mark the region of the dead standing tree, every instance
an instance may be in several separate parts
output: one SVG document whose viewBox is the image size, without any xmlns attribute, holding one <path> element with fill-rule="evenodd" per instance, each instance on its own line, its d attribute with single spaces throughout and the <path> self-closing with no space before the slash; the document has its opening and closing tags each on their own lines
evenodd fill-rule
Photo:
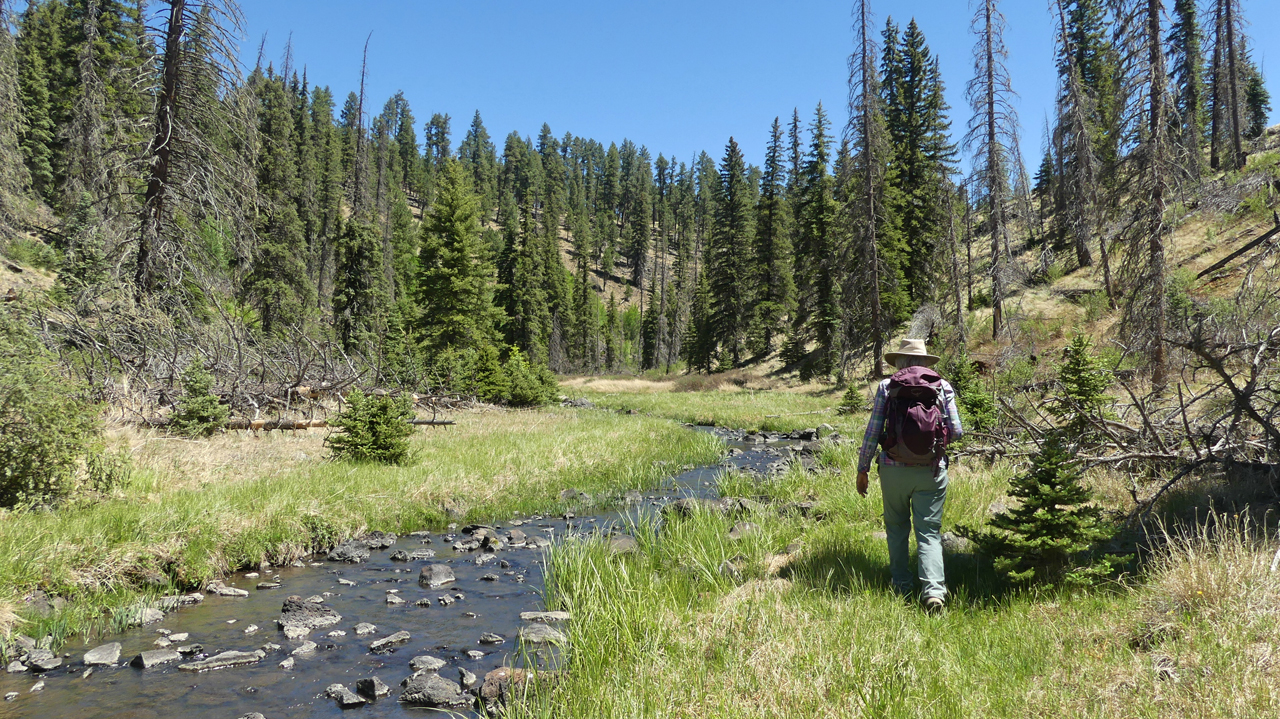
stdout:
<svg viewBox="0 0 1280 719">
<path fill-rule="evenodd" d="M 1126 111 L 1126 124 L 1136 146 L 1127 161 L 1133 165 L 1129 195 L 1133 212 L 1122 235 L 1127 246 L 1121 270 L 1127 296 L 1123 329 L 1135 349 L 1140 349 L 1146 356 L 1154 388 L 1164 388 L 1168 378 L 1167 337 L 1167 274 L 1165 241 L 1171 231 L 1166 221 L 1167 195 L 1174 170 L 1169 137 L 1169 93 L 1163 46 L 1162 4 L 1160 0 L 1129 0 L 1120 7 L 1130 28 L 1122 49 L 1122 67 L 1127 97 L 1132 100 Z"/>
<path fill-rule="evenodd" d="M 988 230 L 991 236 L 990 272 L 992 283 L 993 337 L 998 337 L 1003 327 L 1003 306 L 1008 280 L 1008 223 L 1006 207 L 1010 194 L 1008 167 L 1016 141 L 1017 117 L 1010 101 L 1014 95 L 1005 63 L 1008 54 L 1003 39 L 1005 20 L 998 8 L 998 0 L 978 0 L 972 28 L 978 39 L 974 52 L 974 77 L 965 88 L 973 113 L 962 145 L 975 156 L 975 169 L 971 183 L 975 202 L 986 205 Z"/>
<path fill-rule="evenodd" d="M 232 258 L 247 261 L 253 250 L 252 210 L 255 196 L 249 99 L 241 91 L 236 42 L 242 26 L 242 17 L 234 0 L 167 0 L 149 29 L 159 49 L 151 140 L 144 153 L 147 173 L 135 259 L 135 297 L 142 304 L 163 291 L 162 306 L 173 310 L 186 304 L 182 296 L 195 284 L 202 284 L 206 242 L 197 241 L 197 232 L 212 233 Z"/>
<path fill-rule="evenodd" d="M 880 87 L 876 63 L 877 55 L 871 22 L 871 8 L 868 0 L 856 0 L 853 11 L 854 50 L 849 59 L 848 99 L 850 118 L 845 129 L 845 140 L 853 146 L 855 154 L 845 176 L 837 179 L 847 188 L 842 216 L 852 242 L 847 245 L 854 255 L 853 262 L 846 262 L 847 280 L 852 286 L 841 294 L 845 302 L 846 331 L 862 328 L 870 341 L 873 376 L 880 377 L 883 346 L 890 328 L 881 299 L 881 291 L 885 273 L 879 253 L 885 175 L 890 154 L 883 110 L 880 105 Z M 850 316 L 863 315 L 866 320 L 859 322 Z M 855 344 L 847 339 L 844 346 L 851 347 Z"/>
</svg>

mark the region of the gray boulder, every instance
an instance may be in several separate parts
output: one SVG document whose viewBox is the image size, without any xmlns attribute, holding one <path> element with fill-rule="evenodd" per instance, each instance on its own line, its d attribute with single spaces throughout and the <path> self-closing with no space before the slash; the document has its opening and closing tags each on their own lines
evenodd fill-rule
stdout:
<svg viewBox="0 0 1280 719">
<path fill-rule="evenodd" d="M 371 554 L 370 548 L 366 543 L 355 540 L 350 540 L 340 544 L 328 553 L 327 558 L 330 561 L 352 563 L 360 563 L 368 560 Z"/>
<path fill-rule="evenodd" d="M 614 555 L 632 554 L 640 551 L 640 546 L 637 540 L 629 535 L 621 534 L 610 537 L 608 545 L 609 554 Z"/>
<path fill-rule="evenodd" d="M 569 612 L 563 611 L 551 611 L 547 612 L 523 612 L 519 615 L 521 620 L 532 622 L 558 622 L 570 620 L 571 616 Z"/>
<path fill-rule="evenodd" d="M 148 669 L 163 664 L 168 663 L 182 659 L 182 655 L 177 651 L 169 649 L 162 649 L 140 652 L 131 662 L 131 666 L 142 669 Z"/>
<path fill-rule="evenodd" d="M 386 533 L 379 531 L 374 531 L 368 533 L 360 538 L 361 542 L 371 549 L 385 549 L 395 544 L 398 539 L 397 535 L 393 533 Z"/>
<path fill-rule="evenodd" d="M 336 701 L 340 708 L 353 708 L 365 705 L 366 700 L 352 692 L 343 685 L 336 683 L 328 686 L 325 692 L 326 696 Z"/>
<path fill-rule="evenodd" d="M 370 652 L 377 654 L 390 652 L 396 647 L 408 642 L 411 638 L 410 632 L 404 631 L 399 631 L 387 637 L 375 641 L 370 644 Z"/>
<path fill-rule="evenodd" d="M 362 678 L 356 681 L 356 692 L 371 699 L 379 699 L 389 695 L 392 689 L 378 678 L 375 676 L 368 678 Z"/>
<path fill-rule="evenodd" d="M 309 630 L 327 627 L 339 623 L 342 618 L 333 608 L 320 603 L 307 601 L 296 595 L 290 595 L 283 603 L 281 616 L 278 621 L 278 625 L 283 629 L 292 626 Z"/>
<path fill-rule="evenodd" d="M 26 663 L 31 670 L 37 672 L 47 672 L 56 669 L 62 665 L 62 659 L 49 650 L 45 649 L 36 649 L 30 653 Z"/>
<path fill-rule="evenodd" d="M 728 534 L 729 538 L 733 540 L 738 540 L 751 535 L 759 533 L 759 527 L 753 523 L 747 522 L 737 522 L 730 530 Z"/>
<path fill-rule="evenodd" d="M 432 673 L 424 673 L 410 678 L 398 700 L 406 705 L 442 709 L 452 709 L 461 708 L 471 704 L 471 697 L 463 691 L 459 684 Z"/>
<path fill-rule="evenodd" d="M 251 652 L 227 651 L 200 661 L 179 665 L 178 670 L 192 672 L 203 672 L 248 665 L 262 661 L 266 655 L 263 650 L 256 650 Z"/>
<path fill-rule="evenodd" d="M 410 662 L 410 667 L 414 672 L 427 671 L 432 672 L 437 671 L 447 665 L 445 661 L 435 657 L 427 655 L 422 655 L 413 658 Z"/>
<path fill-rule="evenodd" d="M 422 568 L 420 572 L 419 584 L 429 588 L 436 588 L 457 580 L 451 568 L 446 565 L 440 564 L 430 564 Z"/>
<path fill-rule="evenodd" d="M 107 666 L 114 665 L 119 659 L 122 649 L 122 645 L 118 642 L 113 642 L 95 648 L 85 653 L 83 661 L 86 666 Z"/>
<path fill-rule="evenodd" d="M 543 623 L 538 623 L 522 627 L 519 632 L 520 640 L 527 644 L 540 645 L 551 644 L 562 645 L 567 643 L 568 639 L 563 633 Z"/>
</svg>

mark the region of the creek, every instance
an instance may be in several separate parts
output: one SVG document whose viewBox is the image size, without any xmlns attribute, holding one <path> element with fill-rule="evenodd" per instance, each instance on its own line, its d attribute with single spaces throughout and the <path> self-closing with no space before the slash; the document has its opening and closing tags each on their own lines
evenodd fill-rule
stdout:
<svg viewBox="0 0 1280 719">
<path fill-rule="evenodd" d="M 366 562 L 330 562 L 323 553 L 291 566 L 237 573 L 225 579 L 226 586 L 247 591 L 249 596 L 206 595 L 198 604 L 171 611 L 161 621 L 116 635 L 66 644 L 60 651 L 62 665 L 47 672 L 0 673 L 0 719 L 60 719 L 210 717 L 233 719 L 257 712 L 269 719 L 292 717 L 337 717 L 345 712 L 325 691 L 336 683 L 354 692 L 357 680 L 377 676 L 390 687 L 392 693 L 354 710 L 368 717 L 422 716 L 422 709 L 399 703 L 401 681 L 414 673 L 409 661 L 425 655 L 444 661 L 436 674 L 457 683 L 468 672 L 480 683 L 490 671 L 503 666 L 556 666 L 557 650 L 551 645 L 532 646 L 519 638 L 533 623 L 520 614 L 541 611 L 546 543 L 533 537 L 559 542 L 592 534 L 623 533 L 642 516 L 653 516 L 675 498 L 716 498 L 717 478 L 729 466 L 764 473 L 786 456 L 787 435 L 749 435 L 729 430 L 697 428 L 714 433 L 726 442 L 730 456 L 720 465 L 691 468 L 667 479 L 654 492 L 629 493 L 630 505 L 582 515 L 516 517 L 490 528 L 504 541 L 518 529 L 536 548 L 507 546 L 495 552 L 453 546 L 472 538 L 453 525 L 446 532 L 419 532 L 399 537 L 390 547 L 372 549 Z M 286 596 L 320 597 L 342 620 L 291 641 L 277 625 Z M 178 667 L 226 651 L 256 652 L 266 652 L 256 663 L 213 671 L 193 672 Z M 166 636 L 177 636 L 170 649 L 198 644 L 201 651 L 145 670 L 129 663 L 143 651 L 156 650 Z M 107 666 L 86 667 L 83 658 L 86 651 L 115 641 L 122 645 L 118 659 Z M 455 580 L 437 588 L 419 586 L 420 569 L 435 563 L 451 568 Z M 410 638 L 384 654 L 371 651 L 371 643 L 405 631 Z M 377 627 L 372 633 L 356 634 L 361 623 Z M 419 555 L 407 561 L 391 558 L 397 552 Z M 315 642 L 314 651 L 294 653 L 307 642 Z M 472 706 L 458 710 L 467 716 L 480 716 Z M 280 585 L 259 590 L 260 582 Z M 563 622 L 546 625 L 564 630 Z"/>
</svg>

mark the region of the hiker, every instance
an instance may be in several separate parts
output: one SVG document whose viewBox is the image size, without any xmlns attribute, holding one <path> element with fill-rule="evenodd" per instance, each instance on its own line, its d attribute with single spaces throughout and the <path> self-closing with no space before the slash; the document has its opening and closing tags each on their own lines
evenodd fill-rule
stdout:
<svg viewBox="0 0 1280 719">
<path fill-rule="evenodd" d="M 926 611 L 937 612 L 944 607 L 946 590 L 940 530 L 948 480 L 945 450 L 947 443 L 960 438 L 962 431 L 954 388 L 931 368 L 940 358 L 927 353 L 924 339 L 902 339 L 898 351 L 885 353 L 884 360 L 898 371 L 879 385 L 860 452 L 856 488 L 861 496 L 867 496 L 868 474 L 873 457 L 878 460 L 893 589 L 906 597 L 915 588 L 909 565 L 909 535 L 914 520 L 918 549 L 918 574 L 922 585 L 921 600 Z"/>
</svg>

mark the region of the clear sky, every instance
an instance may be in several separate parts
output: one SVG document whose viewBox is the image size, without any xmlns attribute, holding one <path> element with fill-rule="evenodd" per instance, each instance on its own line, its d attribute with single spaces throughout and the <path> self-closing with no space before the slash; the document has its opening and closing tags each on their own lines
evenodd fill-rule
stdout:
<svg viewBox="0 0 1280 719">
<path fill-rule="evenodd" d="M 434 111 L 451 115 L 455 149 L 477 108 L 500 151 L 503 138 L 513 130 L 534 137 L 545 121 L 559 137 L 567 131 L 607 143 L 628 138 L 658 154 L 687 161 L 703 149 L 718 160 L 730 135 L 738 140 L 751 163 L 761 164 L 772 118 L 787 120 L 796 107 L 807 124 L 820 100 L 839 130 L 847 119 L 847 60 L 852 44 L 849 0 L 653 0 L 644 2 L 609 0 L 242 0 L 247 27 L 242 59 L 251 67 L 265 33 L 265 58 L 278 64 L 291 35 L 295 66 L 306 65 L 311 82 L 331 86 L 340 105 L 347 92 L 358 88 L 361 51 L 370 32 L 368 90 L 374 114 L 396 90 L 403 90 L 421 127 Z M 1046 0 L 1002 0 L 1008 23 L 1009 68 L 1018 100 L 1024 154 L 1032 161 L 1041 151 L 1044 122 L 1054 99 L 1053 27 Z M 970 113 L 962 92 L 972 72 L 970 10 L 968 0 L 872 0 L 878 28 L 890 14 L 903 28 L 914 16 L 940 60 L 956 138 L 962 134 Z M 1275 106 L 1280 107 L 1280 68 L 1268 53 L 1271 38 L 1280 37 L 1280 0 L 1243 0 L 1254 56 L 1262 65 Z"/>
</svg>

